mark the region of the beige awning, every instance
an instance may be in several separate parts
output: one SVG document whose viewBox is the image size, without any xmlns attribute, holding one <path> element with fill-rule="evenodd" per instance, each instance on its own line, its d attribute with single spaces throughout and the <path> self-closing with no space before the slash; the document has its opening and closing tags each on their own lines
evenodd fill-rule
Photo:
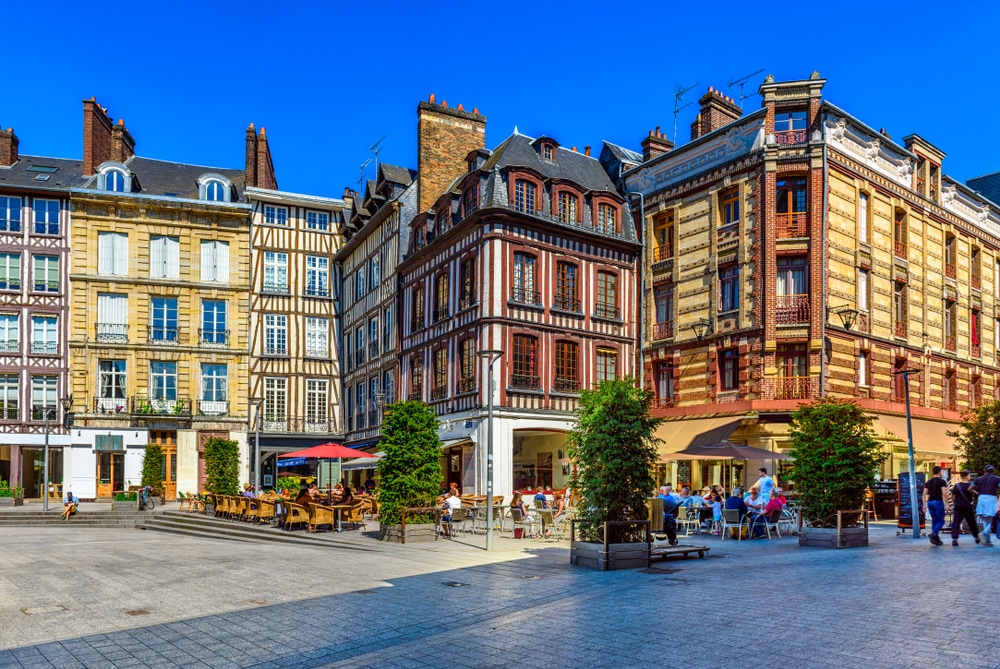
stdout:
<svg viewBox="0 0 1000 669">
<path fill-rule="evenodd" d="M 710 418 L 694 418 L 666 421 L 660 425 L 655 435 L 663 441 L 658 447 L 662 459 L 669 459 L 670 454 L 683 450 L 696 441 L 722 441 L 728 439 L 741 423 L 743 418 L 735 416 L 726 416 Z M 680 456 L 676 459 L 691 459 Z"/>
<path fill-rule="evenodd" d="M 942 456 L 948 460 L 958 455 L 955 450 L 954 438 L 947 435 L 947 431 L 954 431 L 958 429 L 958 424 L 919 418 L 912 418 L 913 443 L 915 452 L 918 456 L 927 457 Z M 886 432 L 900 440 L 905 444 L 908 438 L 906 417 L 893 415 L 876 415 L 876 425 Z"/>
</svg>

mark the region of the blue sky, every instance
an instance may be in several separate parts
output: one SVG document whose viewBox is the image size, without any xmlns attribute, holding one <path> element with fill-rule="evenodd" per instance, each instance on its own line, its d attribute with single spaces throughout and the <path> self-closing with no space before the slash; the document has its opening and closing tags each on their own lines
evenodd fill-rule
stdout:
<svg viewBox="0 0 1000 669">
<path fill-rule="evenodd" d="M 527 135 L 551 134 L 564 146 L 599 146 L 603 138 L 638 150 L 641 138 L 654 126 L 672 129 L 675 87 L 699 84 L 684 99 L 695 102 L 710 84 L 727 92 L 729 80 L 763 69 L 745 88 L 752 93 L 767 72 L 781 80 L 807 77 L 814 69 L 827 79 L 824 97 L 877 129 L 884 127 L 896 139 L 915 131 L 946 152 L 945 172 L 961 180 L 1000 169 L 998 45 L 996 33 L 1000 11 L 985 2 L 748 3 L 651 2 L 647 3 L 456 3 L 220 2 L 138 2 L 101 12 L 94 3 L 7 3 L 4 9 L 4 85 L 0 100 L 0 126 L 16 129 L 22 153 L 74 157 L 82 155 L 82 99 L 95 96 L 115 119 L 124 118 L 142 156 L 223 167 L 242 167 L 246 125 L 266 126 L 282 190 L 339 197 L 347 185 L 355 187 L 369 147 L 384 135 L 382 161 L 416 167 L 416 104 L 432 93 L 452 106 L 478 107 L 487 118 L 487 146 L 495 146 L 516 127 Z M 679 113 L 678 140 L 687 142 L 697 103 Z M 743 103 L 747 111 L 760 106 L 755 94 Z"/>
</svg>

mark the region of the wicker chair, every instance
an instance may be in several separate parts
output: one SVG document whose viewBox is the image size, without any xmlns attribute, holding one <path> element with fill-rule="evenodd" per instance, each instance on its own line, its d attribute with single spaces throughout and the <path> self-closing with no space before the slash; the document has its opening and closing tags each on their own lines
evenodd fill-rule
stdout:
<svg viewBox="0 0 1000 669">
<path fill-rule="evenodd" d="M 332 508 L 317 504 L 309 504 L 309 515 L 307 531 L 315 534 L 319 525 L 330 525 L 332 531 L 336 527 L 336 511 Z"/>
<path fill-rule="evenodd" d="M 346 520 L 349 525 L 356 525 L 360 524 L 362 528 L 367 529 L 364 521 L 362 504 L 360 503 L 353 506 L 346 513 Z"/>
<path fill-rule="evenodd" d="M 223 495 L 217 495 L 215 499 L 215 518 L 225 518 L 228 512 L 228 497 Z"/>
<path fill-rule="evenodd" d="M 292 503 L 285 503 L 288 511 L 283 524 L 284 528 L 290 531 L 292 526 L 296 524 L 306 524 L 308 528 L 310 524 L 310 516 L 309 509 L 303 506 Z"/>
<path fill-rule="evenodd" d="M 258 502 L 259 508 L 257 517 L 258 523 L 271 522 L 276 516 L 276 510 L 275 501 L 270 499 L 259 499 Z"/>
<path fill-rule="evenodd" d="M 178 511 L 190 511 L 192 507 L 191 501 L 191 497 L 182 492 L 178 492 L 177 495 L 179 503 Z"/>
</svg>

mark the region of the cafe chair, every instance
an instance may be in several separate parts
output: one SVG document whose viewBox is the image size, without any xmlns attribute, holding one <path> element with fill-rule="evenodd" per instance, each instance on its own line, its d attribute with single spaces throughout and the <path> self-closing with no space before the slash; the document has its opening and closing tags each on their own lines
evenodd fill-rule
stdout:
<svg viewBox="0 0 1000 669">
<path fill-rule="evenodd" d="M 536 526 L 536 521 L 527 519 L 519 508 L 510 508 L 510 513 L 512 521 L 512 533 L 511 538 L 515 538 L 516 529 L 520 527 L 522 530 L 522 539 L 533 533 Z"/>
<path fill-rule="evenodd" d="M 740 513 L 739 509 L 723 509 L 723 519 L 722 540 L 725 540 L 731 528 L 735 528 L 738 540 L 742 540 L 742 528 L 745 524 L 747 528 L 747 534 L 749 537 L 750 531 L 749 520 Z"/>
<path fill-rule="evenodd" d="M 276 511 L 275 502 L 272 500 L 259 499 L 258 502 L 259 507 L 257 519 L 259 523 L 270 522 L 276 517 Z"/>
<path fill-rule="evenodd" d="M 773 510 L 764 517 L 764 521 L 766 533 L 769 540 L 771 539 L 771 534 L 772 530 L 776 533 L 779 539 L 781 538 L 780 523 L 782 512 L 781 510 Z"/>
<path fill-rule="evenodd" d="M 345 519 L 349 526 L 356 527 L 360 525 L 363 529 L 368 529 L 364 521 L 364 510 L 365 506 L 361 502 L 353 505 L 350 509 L 346 511 Z"/>
<path fill-rule="evenodd" d="M 187 511 L 191 510 L 191 499 L 186 494 L 182 492 L 178 492 L 177 495 L 179 503 L 178 511 Z"/>
<path fill-rule="evenodd" d="M 335 510 L 325 506 L 311 503 L 309 506 L 309 517 L 307 531 L 315 534 L 319 525 L 330 525 L 331 530 L 335 529 L 336 518 L 336 514 Z"/>
<path fill-rule="evenodd" d="M 691 535 L 691 528 L 694 527 L 696 532 L 700 534 L 700 515 L 697 508 L 690 506 L 679 506 L 677 510 L 676 520 L 678 532 L 683 528 L 686 536 Z"/>
<path fill-rule="evenodd" d="M 448 525 L 450 535 L 455 537 L 456 527 L 457 525 L 463 534 L 465 533 L 465 525 L 468 518 L 469 511 L 465 507 L 451 510 L 451 519 L 447 520 L 441 519 L 442 526 Z"/>
<path fill-rule="evenodd" d="M 306 524 L 308 529 L 310 522 L 310 516 L 309 511 L 306 507 L 292 503 L 286 503 L 288 511 L 283 524 L 283 528 L 291 531 L 292 526 L 298 524 Z"/>
</svg>

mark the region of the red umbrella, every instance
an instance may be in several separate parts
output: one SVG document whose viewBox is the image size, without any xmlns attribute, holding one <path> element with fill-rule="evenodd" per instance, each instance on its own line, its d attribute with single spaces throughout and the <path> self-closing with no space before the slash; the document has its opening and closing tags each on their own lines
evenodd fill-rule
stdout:
<svg viewBox="0 0 1000 669">
<path fill-rule="evenodd" d="M 358 458 L 373 458 L 378 456 L 331 442 L 306 449 L 280 455 L 278 459 L 299 458 L 341 459 Z"/>
</svg>

